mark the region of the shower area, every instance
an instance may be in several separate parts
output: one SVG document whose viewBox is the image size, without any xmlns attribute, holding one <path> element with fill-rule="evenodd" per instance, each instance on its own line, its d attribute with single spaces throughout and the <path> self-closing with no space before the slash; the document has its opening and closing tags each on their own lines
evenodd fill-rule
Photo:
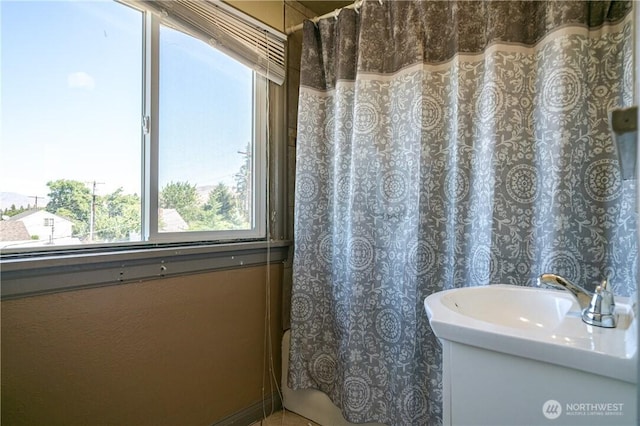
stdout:
<svg viewBox="0 0 640 426">
<path fill-rule="evenodd" d="M 290 343 L 287 356 L 286 393 L 311 392 L 326 398 L 345 420 L 354 423 L 374 422 L 390 425 L 428 425 L 442 423 L 442 348 L 430 328 L 423 306 L 426 296 L 445 289 L 496 284 L 534 286 L 540 273 L 557 273 L 591 290 L 606 276 L 616 295 L 631 296 L 637 288 L 636 180 L 624 179 L 610 127 L 609 113 L 638 102 L 634 98 L 634 6 L 632 1 L 360 1 L 328 17 L 303 24 L 295 150 L 294 248 Z"/>
</svg>

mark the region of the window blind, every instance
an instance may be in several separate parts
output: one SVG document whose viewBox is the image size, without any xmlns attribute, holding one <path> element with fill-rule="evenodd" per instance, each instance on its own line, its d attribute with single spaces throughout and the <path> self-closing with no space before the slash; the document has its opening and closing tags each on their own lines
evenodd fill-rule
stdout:
<svg viewBox="0 0 640 426">
<path fill-rule="evenodd" d="M 274 82 L 280 85 L 285 81 L 285 46 L 286 36 L 253 18 L 218 0 L 123 0 L 124 3 L 132 4 L 158 14 L 161 18 L 163 24 L 186 33 L 203 41 L 220 50 Z"/>
</svg>

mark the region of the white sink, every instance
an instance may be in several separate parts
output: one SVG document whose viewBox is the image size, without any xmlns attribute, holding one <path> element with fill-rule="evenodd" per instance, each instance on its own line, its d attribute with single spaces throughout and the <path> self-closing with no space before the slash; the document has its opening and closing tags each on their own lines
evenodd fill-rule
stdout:
<svg viewBox="0 0 640 426">
<path fill-rule="evenodd" d="M 637 383 L 637 322 L 628 299 L 616 297 L 617 328 L 609 329 L 586 325 L 581 319 L 579 306 L 570 293 L 563 291 L 497 284 L 488 286 L 454 289 L 436 293 L 426 298 L 425 307 L 433 330 L 438 338 L 512 355 L 572 368 L 632 383 Z"/>
<path fill-rule="evenodd" d="M 443 293 L 440 299 L 442 303 L 450 310 L 471 318 L 501 326 L 509 327 L 526 330 L 551 329 L 557 327 L 564 319 L 566 315 L 571 309 L 578 310 L 579 308 L 570 295 L 547 291 L 535 291 L 535 289 L 523 288 L 513 286 L 496 285 L 488 287 L 475 287 L 456 290 Z"/>
</svg>

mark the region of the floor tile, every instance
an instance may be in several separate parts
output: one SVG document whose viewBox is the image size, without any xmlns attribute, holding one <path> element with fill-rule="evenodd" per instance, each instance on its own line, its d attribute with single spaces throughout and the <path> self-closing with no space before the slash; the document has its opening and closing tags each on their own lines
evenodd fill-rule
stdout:
<svg viewBox="0 0 640 426">
<path fill-rule="evenodd" d="M 320 425 L 295 413 L 288 411 L 282 410 L 284 411 L 279 411 L 271 415 L 265 419 L 254 423 L 249 426 L 320 426 Z"/>
</svg>

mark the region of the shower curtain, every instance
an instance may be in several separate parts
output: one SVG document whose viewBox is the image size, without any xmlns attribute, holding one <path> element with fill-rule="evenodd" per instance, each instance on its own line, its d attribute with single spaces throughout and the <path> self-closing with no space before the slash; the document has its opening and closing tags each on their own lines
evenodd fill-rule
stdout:
<svg viewBox="0 0 640 426">
<path fill-rule="evenodd" d="M 443 289 L 499 283 L 532 286 L 541 272 L 558 273 L 591 290 L 606 275 L 616 294 L 627 295 L 636 290 L 638 257 L 635 210 L 635 181 L 623 181 L 608 125 L 608 111 L 632 103 L 632 2 L 400 1 L 366 1 L 360 10 L 343 10 L 338 17 L 304 24 L 298 123 L 295 207 L 295 241 L 289 386 L 294 389 L 313 388 L 326 392 L 350 422 L 378 421 L 389 425 L 428 425 L 441 423 L 441 348 L 430 327 L 423 306 L 424 297 Z"/>
</svg>

